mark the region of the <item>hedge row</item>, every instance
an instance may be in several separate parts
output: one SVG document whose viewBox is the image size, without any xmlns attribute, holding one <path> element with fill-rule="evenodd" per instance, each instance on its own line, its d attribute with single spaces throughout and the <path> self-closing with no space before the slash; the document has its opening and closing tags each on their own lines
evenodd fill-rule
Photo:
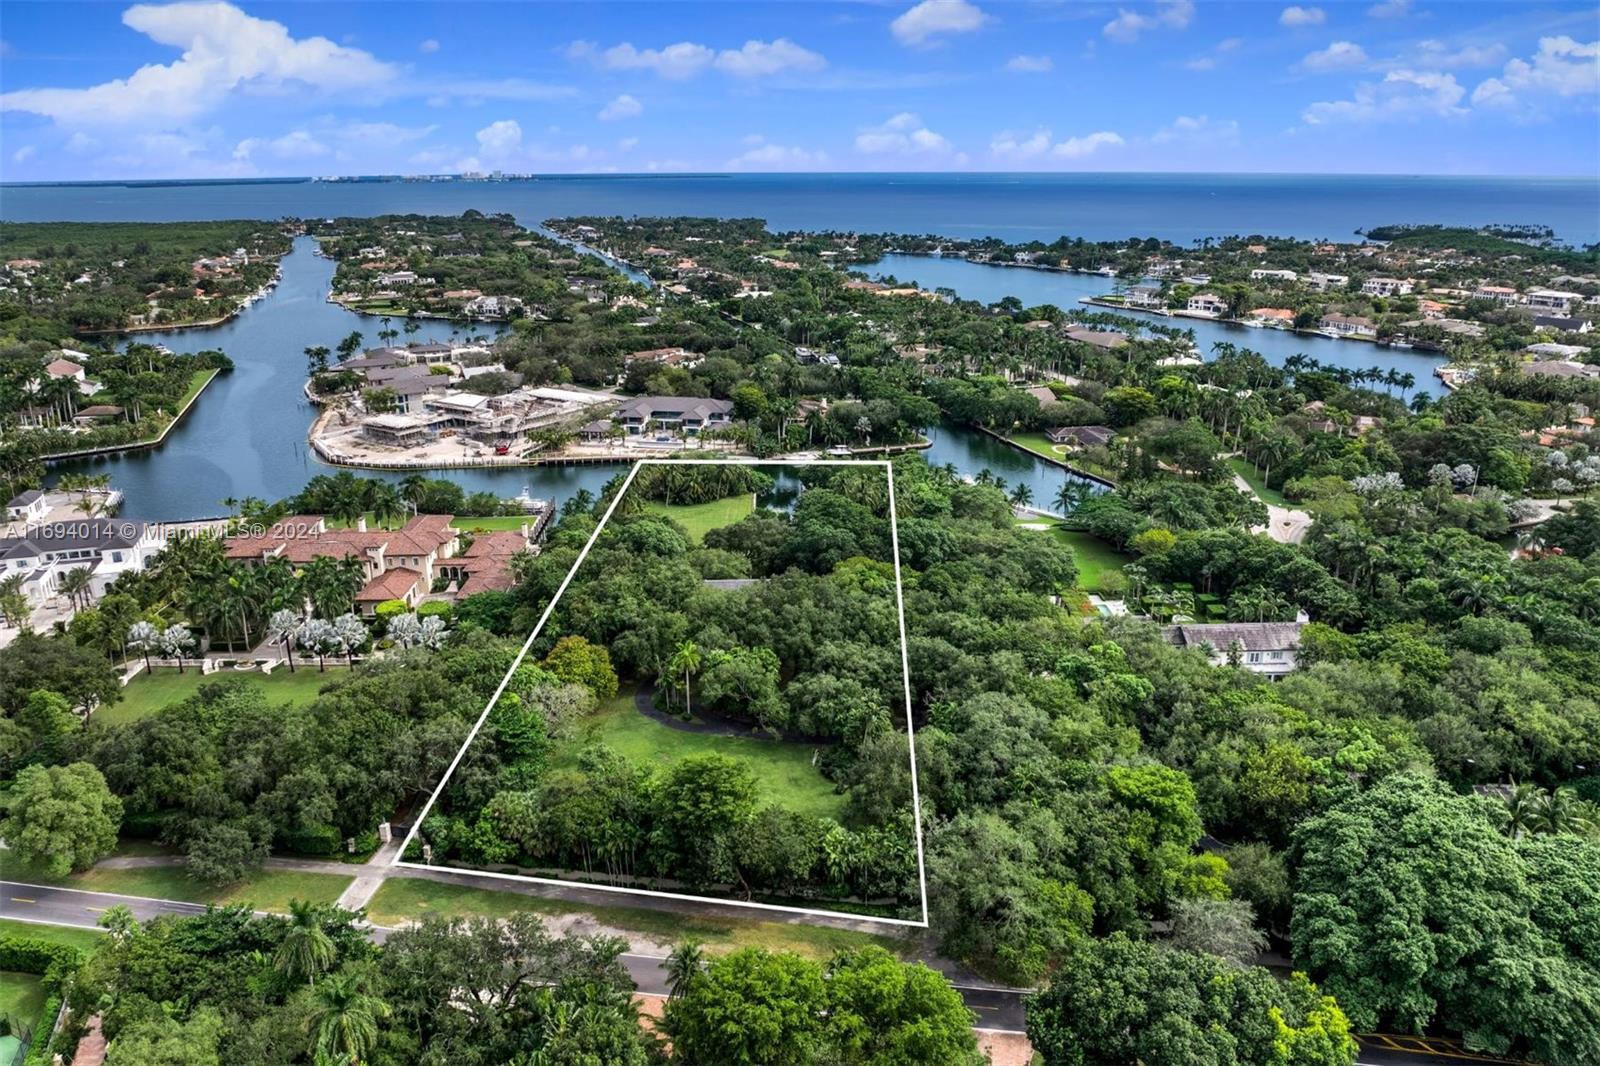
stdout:
<svg viewBox="0 0 1600 1066">
<path fill-rule="evenodd" d="M 44 978 L 48 993 L 42 1009 L 33 1023 L 33 1034 L 23 1066 L 46 1066 L 50 1061 L 49 1046 L 55 1019 L 61 1008 L 63 983 L 83 962 L 83 951 L 72 946 L 38 939 L 6 934 L 0 936 L 0 970 L 40 975 Z"/>
</svg>

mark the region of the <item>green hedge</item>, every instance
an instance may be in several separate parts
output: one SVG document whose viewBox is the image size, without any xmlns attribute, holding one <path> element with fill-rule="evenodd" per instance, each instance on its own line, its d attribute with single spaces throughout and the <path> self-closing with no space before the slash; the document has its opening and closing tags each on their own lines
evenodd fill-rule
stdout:
<svg viewBox="0 0 1600 1066">
<path fill-rule="evenodd" d="M 46 975 L 54 964 L 60 963 L 59 970 L 63 972 L 76 968 L 82 962 L 82 951 L 69 945 L 13 935 L 0 935 L 0 970 L 40 975 Z"/>
<path fill-rule="evenodd" d="M 419 617 L 440 616 L 449 616 L 453 611 L 453 605 L 446 601 L 426 601 L 418 607 L 416 612 Z"/>
<path fill-rule="evenodd" d="M 0 970 L 42 975 L 48 993 L 41 1012 L 33 1022 L 33 1034 L 23 1066 L 44 1066 L 50 1061 L 49 1044 L 55 1019 L 61 1008 L 64 983 L 83 962 L 83 951 L 70 945 L 13 935 L 0 935 Z"/>
<path fill-rule="evenodd" d="M 320 826 L 312 828 L 294 831 L 280 835 L 279 850 L 303 856 L 324 857 L 336 855 L 343 849 L 344 838 L 337 828 L 330 826 Z"/>
</svg>

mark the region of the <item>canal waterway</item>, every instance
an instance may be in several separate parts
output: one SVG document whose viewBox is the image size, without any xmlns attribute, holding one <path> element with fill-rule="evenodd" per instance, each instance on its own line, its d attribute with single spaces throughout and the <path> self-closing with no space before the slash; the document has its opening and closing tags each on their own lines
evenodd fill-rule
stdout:
<svg viewBox="0 0 1600 1066">
<path fill-rule="evenodd" d="M 1154 315 L 1082 304 L 1084 298 L 1106 295 L 1114 289 L 1115 280 L 1101 275 L 976 263 L 960 258 L 889 254 L 867 268 L 871 274 L 915 283 L 926 289 L 948 288 L 962 298 L 989 304 L 1014 295 L 1028 308 L 1050 303 L 1064 310 L 1112 311 L 1144 322 L 1193 331 L 1200 356 L 1209 358 L 1215 343 L 1229 343 L 1258 352 L 1271 364 L 1281 366 L 1288 357 L 1300 352 L 1326 365 L 1356 370 L 1375 366 L 1413 374 L 1418 389 L 1437 391 L 1433 370 L 1448 361 L 1442 356 L 1413 350 L 1390 348 L 1363 341 L 1343 340 L 1270 328 L 1257 328 L 1195 318 Z"/>
<path fill-rule="evenodd" d="M 136 519 L 174 521 L 226 514 L 225 500 L 252 496 L 274 501 L 298 492 L 312 477 L 342 469 L 322 463 L 308 447 L 307 433 L 316 411 L 302 393 L 307 371 L 306 347 L 334 346 L 354 329 L 362 332 L 368 346 L 377 346 L 383 319 L 356 314 L 326 301 L 335 263 L 317 254 L 311 238 L 299 238 L 282 262 L 281 280 L 272 292 L 221 327 L 142 333 L 136 339 L 186 353 L 219 348 L 233 360 L 234 370 L 218 375 L 160 448 L 53 466 L 51 478 L 74 471 L 108 475 L 125 496 L 122 515 Z M 1027 482 L 1037 504 L 1048 505 L 1070 474 L 976 432 L 948 426 L 928 430 L 931 447 L 922 453 L 935 465 L 951 464 L 972 478 L 987 469 L 1012 485 Z M 560 502 L 582 488 L 597 493 L 625 464 L 440 470 L 432 475 L 459 482 L 467 492 L 488 491 L 507 498 L 527 489 L 531 495 Z M 411 341 L 446 341 L 492 331 L 481 324 L 462 328 L 441 320 L 419 319 Z M 359 474 L 398 482 L 403 473 L 357 470 Z M 387 328 L 401 329 L 403 321 L 397 318 Z"/>
</svg>

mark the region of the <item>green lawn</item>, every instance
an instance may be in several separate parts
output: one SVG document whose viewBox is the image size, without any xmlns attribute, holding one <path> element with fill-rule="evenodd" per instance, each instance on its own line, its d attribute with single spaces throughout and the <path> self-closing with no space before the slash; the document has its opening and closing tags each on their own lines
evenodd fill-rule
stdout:
<svg viewBox="0 0 1600 1066">
<path fill-rule="evenodd" d="M 25 883 L 57 885 L 82 891 L 219 904 L 247 903 L 257 910 L 286 911 L 291 898 L 334 903 L 353 880 L 354 876 L 296 871 L 258 870 L 236 885 L 217 887 L 209 886 L 190 878 L 181 866 L 161 866 L 121 869 L 99 868 L 61 878 L 53 878 L 14 862 L 8 869 L 8 875 Z M 26 914 L 26 905 L 19 905 L 21 913 Z"/>
<path fill-rule="evenodd" d="M 652 512 L 665 515 L 677 521 L 687 529 L 694 543 L 701 543 L 706 533 L 712 530 L 736 523 L 755 510 L 755 498 L 752 493 L 696 505 L 673 505 L 650 501 L 646 503 L 646 509 Z"/>
<path fill-rule="evenodd" d="M 846 798 L 833 792 L 833 786 L 812 764 L 812 757 L 823 745 L 702 734 L 673 729 L 637 712 L 630 689 L 614 697 L 581 724 L 577 735 L 557 755 L 558 762 L 573 762 L 579 749 L 590 744 L 606 744 L 638 764 L 665 766 L 686 757 L 711 753 L 722 754 L 743 761 L 754 771 L 762 800 L 791 810 L 838 818 Z"/>
<path fill-rule="evenodd" d="M 40 1021 L 38 1017 L 44 1006 L 46 995 L 42 980 L 37 976 L 20 972 L 0 971 L 0 1017 L 14 1019 L 21 1024 L 32 1027 Z"/>
<path fill-rule="evenodd" d="M 792 951 L 817 960 L 830 958 L 837 951 L 876 945 L 902 955 L 913 945 L 899 938 L 795 923 L 691 915 L 624 906 L 587 906 L 520 893 L 463 887 L 415 878 L 391 877 L 382 885 L 368 906 L 369 919 L 378 925 L 393 926 L 431 914 L 503 918 L 525 910 L 544 915 L 589 914 L 606 926 L 671 942 L 692 938 L 702 941 L 713 953 L 758 945 L 774 951 Z"/>
<path fill-rule="evenodd" d="M 314 658 L 308 667 L 298 664 L 293 674 L 281 667 L 270 674 L 222 670 L 207 676 L 188 668 L 180 675 L 175 668 L 157 667 L 154 673 L 141 672 L 123 691 L 122 700 L 95 711 L 92 721 L 120 725 L 146 717 L 165 707 L 194 695 L 202 684 L 229 678 L 242 678 L 263 690 L 269 703 L 283 705 L 309 702 L 330 678 L 330 673 L 318 673 Z"/>
<path fill-rule="evenodd" d="M 1279 491 L 1268 487 L 1264 479 L 1248 459 L 1237 457 L 1226 460 L 1230 469 L 1244 479 L 1259 498 L 1268 504 L 1292 509 L 1296 505 Z"/>
<path fill-rule="evenodd" d="M 1049 534 L 1062 538 L 1072 549 L 1077 567 L 1077 587 L 1090 591 L 1096 591 L 1101 575 L 1111 571 L 1120 571 L 1125 564 L 1134 561 L 1135 557 L 1119 550 L 1087 533 L 1065 530 L 1052 519 L 1030 517 L 1016 520 L 1017 526 L 1044 524 L 1051 526 Z"/>
<path fill-rule="evenodd" d="M 39 924 L 0 918 L 0 936 L 12 936 L 29 938 L 76 947 L 87 952 L 95 950 L 102 935 L 101 931 L 65 926 Z"/>
<path fill-rule="evenodd" d="M 1093 463 L 1075 449 L 1066 446 L 1052 444 L 1043 432 L 1022 432 L 1007 437 L 1008 441 L 1034 453 L 1110 480 L 1115 472 Z M 1051 501 L 1036 501 L 1036 505 L 1048 507 Z"/>
<path fill-rule="evenodd" d="M 202 370 L 196 371 L 192 375 L 190 384 L 178 405 L 177 410 L 182 410 L 184 405 L 193 399 L 210 381 L 220 371 L 214 367 Z"/>
<path fill-rule="evenodd" d="M 535 521 L 538 516 L 530 515 L 512 515 L 510 516 L 488 516 L 484 517 L 458 516 L 454 518 L 451 524 L 454 528 L 467 531 L 519 531 L 523 524 Z"/>
</svg>

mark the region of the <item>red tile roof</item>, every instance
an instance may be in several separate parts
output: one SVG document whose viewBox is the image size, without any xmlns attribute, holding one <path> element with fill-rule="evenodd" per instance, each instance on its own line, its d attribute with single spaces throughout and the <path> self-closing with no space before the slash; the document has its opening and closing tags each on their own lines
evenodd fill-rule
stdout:
<svg viewBox="0 0 1600 1066">
<path fill-rule="evenodd" d="M 422 574 L 418 571 L 406 568 L 392 568 L 370 581 L 356 594 L 355 601 L 359 603 L 378 602 L 394 599 L 401 599 L 414 592 Z"/>
</svg>

